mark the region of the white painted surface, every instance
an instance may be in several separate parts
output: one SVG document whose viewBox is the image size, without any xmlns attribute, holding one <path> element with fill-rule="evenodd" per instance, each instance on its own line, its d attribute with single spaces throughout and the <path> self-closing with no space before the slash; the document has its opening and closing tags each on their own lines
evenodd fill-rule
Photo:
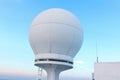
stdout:
<svg viewBox="0 0 120 80">
<path fill-rule="evenodd" d="M 95 63 L 95 68 L 94 71 L 95 69 L 94 74 L 95 80 L 120 80 L 120 62 L 101 62 L 99 63 Z"/>
<path fill-rule="evenodd" d="M 49 59 L 49 58 L 53 59 L 66 60 L 72 62 L 73 60 L 74 59 L 69 56 L 64 55 L 60 54 L 62 55 L 51 53 L 52 54 L 48 53 L 47 53 L 45 54 L 38 54 L 34 55 L 37 57 L 34 59 L 40 59 L 44 58 L 45 59 Z"/>
<path fill-rule="evenodd" d="M 37 54 L 56 54 L 68 56 L 72 58 L 76 55 L 80 48 L 82 44 L 83 38 L 83 34 L 82 29 L 80 25 L 79 20 L 71 13 L 63 9 L 53 8 L 54 9 L 49 9 L 45 11 L 44 11 L 37 16 L 33 21 L 30 29 L 30 33 L 29 38 L 31 46 L 37 58 L 38 58 Z M 51 56 L 48 57 L 51 58 Z"/>
<path fill-rule="evenodd" d="M 48 75 L 47 76 L 47 80 L 59 80 L 59 74 L 60 72 L 65 70 L 70 69 L 73 67 L 73 64 L 72 64 L 74 56 L 76 55 L 80 48 L 82 44 L 83 40 L 83 32 L 81 27 L 80 26 L 79 20 L 71 13 L 63 9 L 55 8 L 51 9 L 49 9 L 45 11 L 44 11 L 37 16 L 33 21 L 30 30 L 29 39 L 30 43 L 35 55 L 35 65 L 42 68 L 46 70 Z M 56 59 L 52 61 L 51 61 L 48 59 Z"/>
</svg>

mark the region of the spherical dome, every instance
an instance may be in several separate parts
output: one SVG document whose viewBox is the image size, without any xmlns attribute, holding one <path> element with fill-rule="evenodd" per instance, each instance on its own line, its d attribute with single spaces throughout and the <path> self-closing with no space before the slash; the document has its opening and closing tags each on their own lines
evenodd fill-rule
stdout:
<svg viewBox="0 0 120 80">
<path fill-rule="evenodd" d="M 80 26 L 79 20 L 71 13 L 63 9 L 55 8 L 51 8 L 53 9 L 49 9 L 40 13 L 33 21 L 30 29 L 30 33 L 29 38 L 31 46 L 35 54 L 36 58 L 36 59 L 43 58 L 53 58 L 62 59 L 66 59 L 70 60 L 74 58 L 75 54 L 76 55 L 80 48 L 82 44 L 83 38 L 83 32 Z"/>
</svg>

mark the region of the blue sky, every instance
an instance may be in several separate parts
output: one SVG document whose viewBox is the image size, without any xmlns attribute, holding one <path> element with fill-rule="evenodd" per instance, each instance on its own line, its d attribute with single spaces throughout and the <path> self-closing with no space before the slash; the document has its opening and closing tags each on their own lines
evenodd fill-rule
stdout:
<svg viewBox="0 0 120 80">
<path fill-rule="evenodd" d="M 35 16 L 39 14 L 42 11 L 51 8 L 62 8 L 67 10 L 71 12 L 79 18 L 77 19 L 79 19 L 84 32 L 84 41 L 81 49 L 78 53 L 75 58 L 75 61 L 74 68 L 61 74 L 61 78 L 62 76 L 64 80 L 69 77 L 73 80 L 79 80 L 82 78 L 86 79 L 91 77 L 91 73 L 93 72 L 94 68 L 94 63 L 96 60 L 96 40 L 98 45 L 98 49 L 99 61 L 104 62 L 108 62 L 112 61 L 112 62 L 116 61 L 120 61 L 120 31 L 120 0 L 0 0 L 0 79 L 4 79 L 8 78 L 14 80 L 33 80 L 37 79 L 35 78 L 37 74 L 37 67 L 34 66 L 34 55 L 31 48 L 29 44 L 28 37 L 29 30 L 31 23 Z M 81 64 L 76 63 L 79 61 Z"/>
</svg>

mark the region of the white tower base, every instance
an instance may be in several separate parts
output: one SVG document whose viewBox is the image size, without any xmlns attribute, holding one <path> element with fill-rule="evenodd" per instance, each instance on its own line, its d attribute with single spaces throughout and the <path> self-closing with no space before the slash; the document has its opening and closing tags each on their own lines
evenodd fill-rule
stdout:
<svg viewBox="0 0 120 80">
<path fill-rule="evenodd" d="M 63 70 L 71 69 L 72 68 L 72 64 L 63 62 L 59 63 L 54 61 L 53 60 L 51 64 L 51 61 L 45 61 L 43 64 L 42 61 L 39 62 L 36 62 L 35 65 L 45 70 L 46 70 L 47 74 L 47 80 L 59 80 L 59 76 L 60 72 L 65 71 Z M 57 64 L 52 64 L 55 63 Z M 45 64 L 45 62 L 46 62 L 46 63 Z"/>
</svg>

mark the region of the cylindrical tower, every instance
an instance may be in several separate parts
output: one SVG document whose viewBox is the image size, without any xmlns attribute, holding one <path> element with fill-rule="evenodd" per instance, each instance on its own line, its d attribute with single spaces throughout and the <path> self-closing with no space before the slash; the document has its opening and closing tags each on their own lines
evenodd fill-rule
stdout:
<svg viewBox="0 0 120 80">
<path fill-rule="evenodd" d="M 34 19 L 30 28 L 29 38 L 31 46 L 35 55 L 35 65 L 42 68 L 46 70 L 48 75 L 47 80 L 59 80 L 59 73 L 64 70 L 71 69 L 73 66 L 73 59 L 75 55 L 76 55 L 80 48 L 82 44 L 83 38 L 83 32 L 80 26 L 79 20 L 71 13 L 63 9 L 57 8 L 53 8 L 42 12 Z"/>
</svg>

